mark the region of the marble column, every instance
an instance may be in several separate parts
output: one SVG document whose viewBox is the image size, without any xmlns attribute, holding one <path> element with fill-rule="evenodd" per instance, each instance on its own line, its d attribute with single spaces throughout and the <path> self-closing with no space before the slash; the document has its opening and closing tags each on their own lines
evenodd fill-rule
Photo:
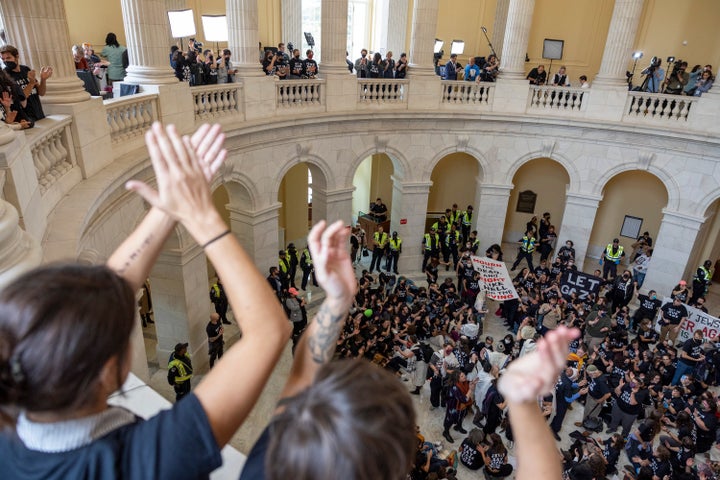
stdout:
<svg viewBox="0 0 720 480">
<path fill-rule="evenodd" d="M 626 71 L 631 55 L 638 27 L 642 13 L 644 0 L 615 0 L 614 8 L 599 72 L 593 81 L 593 86 L 603 85 L 627 87 Z"/>
<path fill-rule="evenodd" d="M 225 206 L 230 215 L 230 228 L 246 251 L 254 260 L 255 264 L 261 272 L 267 273 L 269 267 L 277 264 L 277 253 L 280 248 L 278 236 L 279 236 L 278 220 L 281 204 L 277 203 L 268 207 L 254 211 L 245 210 L 240 206 L 229 204 Z"/>
<path fill-rule="evenodd" d="M 502 60 L 501 68 L 502 74 L 502 78 L 513 79 L 525 79 L 525 58 L 527 51 L 530 30 L 532 22 L 535 0 L 510 0 L 508 8 L 507 18 L 507 22 L 504 34 L 503 47 L 501 56 Z"/>
<path fill-rule="evenodd" d="M 165 2 L 164 0 L 122 0 L 121 5 L 129 59 L 130 64 L 124 82 L 136 84 L 173 84 L 179 82 L 169 64 L 167 39 L 169 31 Z"/>
<path fill-rule="evenodd" d="M 479 254 L 482 254 L 491 244 L 502 244 L 502 238 L 505 222 L 508 203 L 513 185 L 495 184 L 479 184 L 476 192 L 473 229 L 478 231 L 478 240 L 480 241 Z"/>
<path fill-rule="evenodd" d="M 388 16 L 387 20 L 388 24 L 387 33 L 387 50 L 393 52 L 395 60 L 399 59 L 401 53 L 405 52 L 406 47 L 407 27 L 407 22 L 409 11 L 409 0 L 390 0 L 388 7 Z"/>
<path fill-rule="evenodd" d="M 169 354 L 177 343 L 190 343 L 188 350 L 193 357 L 196 370 L 208 364 L 205 328 L 209 315 L 212 311 L 208 295 L 208 284 L 207 261 L 203 251 L 196 243 L 192 245 L 178 248 L 166 248 L 160 255 L 151 272 L 150 279 L 152 290 L 154 317 L 157 334 L 157 359 L 160 367 L 165 368 Z"/>
<path fill-rule="evenodd" d="M 7 42 L 17 47 L 20 54 L 20 63 L 35 69 L 39 80 L 41 66 L 53 66 L 53 75 L 47 82 L 46 94 L 42 98 L 43 105 L 75 103 L 87 100 L 91 97 L 84 89 L 83 82 L 77 77 L 70 49 L 71 47 L 65 9 L 63 0 L 30 1 L 26 0 L 4 0 L 1 7 L 5 23 Z"/>
<path fill-rule="evenodd" d="M 409 56 L 409 64 L 408 77 L 423 76 L 435 76 L 435 71 L 433 63 L 433 51 L 436 34 L 439 4 L 439 0 L 414 0 L 413 5 L 413 10 L 411 40 Z"/>
<path fill-rule="evenodd" d="M 399 236 L 403 241 L 402 255 L 400 255 L 398 268 L 401 274 L 419 271 L 422 263 L 423 253 L 422 241 L 425 230 L 427 207 L 431 182 L 422 182 L 404 181 L 398 177 L 393 176 L 393 188 L 391 214 L 391 231 L 397 231 Z"/>
<path fill-rule="evenodd" d="M 572 193 L 568 192 L 566 196 L 566 203 L 562 222 L 558 234 L 558 240 L 556 245 L 561 246 L 569 239 L 573 242 L 576 254 L 576 264 L 578 268 L 582 270 L 584 265 L 590 238 L 592 231 L 599 203 L 602 199 L 602 196 L 590 194 Z"/>
<path fill-rule="evenodd" d="M 42 251 L 38 240 L 24 230 L 20 228 L 20 220 L 17 209 L 6 200 L 7 176 L 10 171 L 4 153 L 14 156 L 17 152 L 16 136 L 25 138 L 23 133 L 15 133 L 6 126 L 0 123 L 0 177 L 0 191 L 2 195 L 0 199 L 0 289 L 12 282 L 15 278 L 29 270 L 38 266 L 42 260 Z M 36 178 L 30 161 L 30 168 L 32 175 L 32 180 Z M 27 179 L 18 179 L 24 183 Z M 33 188 L 34 192 L 39 189 Z M 34 185 L 37 187 L 37 180 Z"/>
<path fill-rule="evenodd" d="M 330 191 L 318 189 L 313 189 L 313 216 L 312 218 L 313 224 L 321 220 L 326 220 L 330 223 L 341 220 L 347 225 L 351 225 L 352 213 L 352 196 L 355 189 L 354 187 L 347 188 Z"/>
<path fill-rule="evenodd" d="M 331 75 L 335 74 L 347 76 L 349 74 L 346 63 L 347 37 L 348 0 L 322 0 L 321 7 L 321 13 L 322 17 L 321 22 L 321 49 L 322 61 L 319 67 L 320 73 L 323 76 Z"/>
<path fill-rule="evenodd" d="M 301 54 L 304 59 L 305 53 L 302 48 L 304 37 L 302 27 L 302 0 L 282 0 L 281 5 L 282 33 L 282 41 L 287 44 L 292 43 L 294 47 L 301 50 Z M 292 58 L 292 51 L 288 53 Z"/>
<path fill-rule="evenodd" d="M 232 51 L 232 63 L 238 70 L 238 77 L 264 77 L 263 71 L 258 61 L 259 57 L 258 45 L 259 41 L 258 12 L 258 0 L 226 0 L 226 11 L 228 27 L 228 48 Z"/>
<path fill-rule="evenodd" d="M 699 217 L 691 213 L 680 212 L 663 209 L 663 219 L 654 245 L 652 259 L 649 265 L 645 282 L 642 290 L 655 290 L 661 294 L 667 295 L 680 280 L 684 278 L 691 283 L 691 273 L 697 266 L 688 265 L 700 229 L 705 221 L 705 217 Z"/>
<path fill-rule="evenodd" d="M 499 57 L 503 51 L 505 33 L 507 24 L 508 12 L 510 0 L 497 0 L 495 16 L 493 27 L 490 38 L 494 48 Z"/>
</svg>

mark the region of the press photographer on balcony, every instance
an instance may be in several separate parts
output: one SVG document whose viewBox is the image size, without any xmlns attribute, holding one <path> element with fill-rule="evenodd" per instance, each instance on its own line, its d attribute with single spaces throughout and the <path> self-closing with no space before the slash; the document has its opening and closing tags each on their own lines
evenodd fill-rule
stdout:
<svg viewBox="0 0 720 480">
<path fill-rule="evenodd" d="M 688 83 L 691 76 L 686 71 L 688 64 L 683 61 L 679 60 L 674 63 L 675 64 L 671 73 L 665 80 L 665 88 L 664 93 L 668 94 L 677 95 L 682 94 L 683 90 Z"/>
</svg>

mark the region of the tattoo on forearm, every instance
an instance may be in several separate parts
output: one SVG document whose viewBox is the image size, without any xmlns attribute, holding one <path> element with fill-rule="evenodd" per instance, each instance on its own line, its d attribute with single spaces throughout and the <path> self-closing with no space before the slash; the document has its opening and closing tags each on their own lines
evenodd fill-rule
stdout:
<svg viewBox="0 0 720 480">
<path fill-rule="evenodd" d="M 332 357 L 336 348 L 337 339 L 344 324 L 344 319 L 347 318 L 347 311 L 343 312 L 339 314 L 333 313 L 331 308 L 328 304 L 324 303 L 316 314 L 314 331 L 308 340 L 308 347 L 311 353 L 313 361 L 320 364 L 328 362 Z"/>
<path fill-rule="evenodd" d="M 133 263 L 139 258 L 141 254 L 148 246 L 151 242 L 153 238 L 153 234 L 149 234 L 143 241 L 130 255 L 121 268 L 118 269 L 117 272 L 120 276 L 123 276 Z"/>
</svg>

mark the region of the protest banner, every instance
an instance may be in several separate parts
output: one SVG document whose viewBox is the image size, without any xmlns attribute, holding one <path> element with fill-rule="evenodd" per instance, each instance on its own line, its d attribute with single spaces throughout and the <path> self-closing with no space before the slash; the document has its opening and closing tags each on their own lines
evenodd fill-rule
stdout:
<svg viewBox="0 0 720 480">
<path fill-rule="evenodd" d="M 676 344 L 681 344 L 692 337 L 695 331 L 702 331 L 705 339 L 712 338 L 720 334 L 720 319 L 712 316 L 696 308 L 684 304 L 688 314 L 688 319 L 684 322 L 676 340 Z M 659 321 L 662 317 L 662 311 L 660 308 L 655 323 L 655 330 L 659 333 L 661 329 Z M 672 303 L 672 299 L 665 296 L 661 307 L 668 303 Z"/>
<path fill-rule="evenodd" d="M 506 265 L 500 261 L 485 257 L 472 256 L 471 258 L 474 269 L 480 273 L 481 289 L 485 292 L 486 297 L 498 301 L 502 301 L 519 298 L 510 278 Z"/>
<path fill-rule="evenodd" d="M 570 296 L 573 292 L 576 293 L 578 298 L 582 300 L 586 299 L 590 293 L 598 294 L 603 279 L 580 271 L 572 270 L 565 270 L 561 276 L 560 289 L 565 300 L 570 300 Z"/>
</svg>

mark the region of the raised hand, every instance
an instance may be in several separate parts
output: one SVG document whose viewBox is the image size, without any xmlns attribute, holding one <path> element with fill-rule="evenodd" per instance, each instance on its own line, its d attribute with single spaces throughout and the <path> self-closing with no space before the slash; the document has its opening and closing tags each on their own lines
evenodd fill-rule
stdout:
<svg viewBox="0 0 720 480">
<path fill-rule="evenodd" d="M 41 80 L 46 80 L 53 76 L 53 68 L 50 66 L 42 66 L 40 76 Z"/>
<path fill-rule="evenodd" d="M 561 326 L 550 332 L 538 343 L 535 351 L 512 362 L 499 380 L 498 388 L 508 402 L 516 403 L 536 401 L 538 396 L 548 393 L 553 388 L 562 369 L 565 365 L 568 352 L 568 343 L 579 336 L 579 330 Z"/>
<path fill-rule="evenodd" d="M 211 126 L 203 123 L 191 137 L 190 142 L 200 162 L 207 181 L 210 182 L 226 158 L 227 152 L 223 147 L 225 136 L 219 124 L 215 124 Z"/>
<path fill-rule="evenodd" d="M 325 221 L 321 221 L 313 227 L 308 236 L 308 247 L 311 253 L 314 265 L 316 279 L 329 298 L 341 299 L 347 302 L 351 302 L 357 290 L 357 284 L 347 248 L 349 236 L 349 230 L 345 226 L 342 221 L 338 221 L 328 226 Z"/>
</svg>

